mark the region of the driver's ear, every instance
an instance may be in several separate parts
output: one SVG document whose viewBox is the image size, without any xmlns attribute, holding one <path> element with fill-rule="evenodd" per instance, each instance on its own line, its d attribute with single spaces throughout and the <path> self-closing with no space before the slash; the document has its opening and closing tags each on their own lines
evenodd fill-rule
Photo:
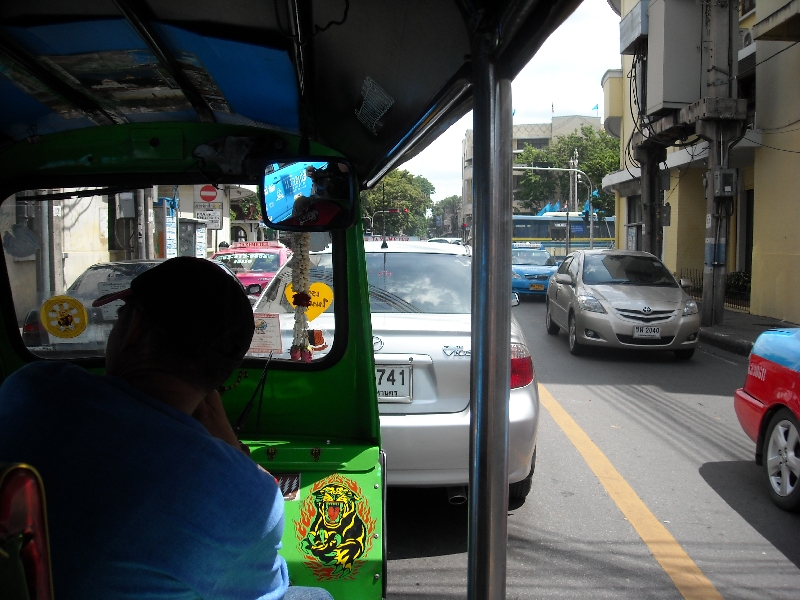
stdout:
<svg viewBox="0 0 800 600">
<path fill-rule="evenodd" d="M 142 342 L 147 335 L 148 331 L 145 318 L 141 311 L 135 307 L 130 307 L 129 313 L 126 317 L 128 321 L 122 342 L 121 349 L 126 349 L 134 347 Z"/>
</svg>

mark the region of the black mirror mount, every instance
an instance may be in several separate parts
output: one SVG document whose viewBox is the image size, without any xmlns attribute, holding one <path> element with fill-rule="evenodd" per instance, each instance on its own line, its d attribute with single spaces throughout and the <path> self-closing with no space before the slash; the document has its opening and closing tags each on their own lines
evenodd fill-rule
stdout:
<svg viewBox="0 0 800 600">
<path fill-rule="evenodd" d="M 266 165 L 260 195 L 264 222 L 273 229 L 301 232 L 320 232 L 349 228 L 355 223 L 358 187 L 354 170 L 348 162 L 342 159 L 329 157 L 305 157 L 291 162 L 270 162 Z"/>
</svg>

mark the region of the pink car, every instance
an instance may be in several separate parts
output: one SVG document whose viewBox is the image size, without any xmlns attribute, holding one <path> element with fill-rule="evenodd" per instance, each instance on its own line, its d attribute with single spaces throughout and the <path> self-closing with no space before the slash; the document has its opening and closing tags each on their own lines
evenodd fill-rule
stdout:
<svg viewBox="0 0 800 600">
<path fill-rule="evenodd" d="M 736 414 L 743 429 L 756 444 L 756 464 L 764 466 L 770 496 L 777 506 L 785 510 L 800 510 L 800 425 L 797 420 L 800 413 L 800 328 L 768 330 L 759 336 L 750 354 L 748 373 L 744 387 L 736 391 L 734 399 Z"/>
<path fill-rule="evenodd" d="M 254 284 L 260 285 L 262 290 L 271 281 L 277 271 L 290 258 L 291 252 L 283 243 L 275 241 L 264 241 L 260 242 L 236 242 L 229 248 L 217 251 L 211 258 L 227 265 L 246 288 Z"/>
</svg>

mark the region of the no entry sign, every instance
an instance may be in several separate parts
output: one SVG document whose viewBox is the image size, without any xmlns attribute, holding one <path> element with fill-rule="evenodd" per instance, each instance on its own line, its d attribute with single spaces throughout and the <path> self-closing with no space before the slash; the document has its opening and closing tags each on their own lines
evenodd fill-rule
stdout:
<svg viewBox="0 0 800 600">
<path fill-rule="evenodd" d="M 211 185 L 206 185 L 201 188 L 200 192 L 200 196 L 203 201 L 207 202 L 211 202 L 215 200 L 217 196 L 217 191 L 215 187 Z"/>
</svg>

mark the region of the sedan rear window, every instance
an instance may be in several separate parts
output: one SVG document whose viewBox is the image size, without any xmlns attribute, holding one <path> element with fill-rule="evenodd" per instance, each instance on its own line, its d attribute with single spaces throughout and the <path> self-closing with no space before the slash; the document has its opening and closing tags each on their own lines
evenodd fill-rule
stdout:
<svg viewBox="0 0 800 600">
<path fill-rule="evenodd" d="M 411 312 L 447 314 L 466 314 L 470 312 L 471 300 L 471 257 L 462 255 L 415 253 L 366 253 L 371 313 Z"/>
<path fill-rule="evenodd" d="M 613 284 L 660 285 L 660 286 L 679 287 L 672 275 L 660 261 L 654 257 L 606 254 L 586 254 L 583 260 L 583 283 L 588 285 Z"/>
</svg>

